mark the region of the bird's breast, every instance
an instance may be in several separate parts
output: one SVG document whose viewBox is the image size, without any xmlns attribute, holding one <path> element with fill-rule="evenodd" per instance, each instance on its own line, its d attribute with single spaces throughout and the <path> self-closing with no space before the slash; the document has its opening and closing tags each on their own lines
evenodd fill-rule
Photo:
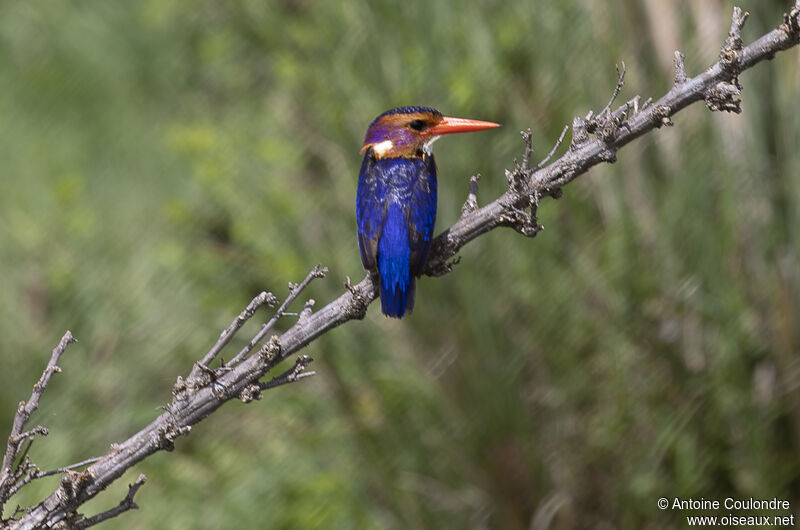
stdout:
<svg viewBox="0 0 800 530">
<path fill-rule="evenodd" d="M 427 155 L 423 157 L 407 158 L 389 158 L 377 160 L 374 166 L 374 173 L 375 177 L 386 191 L 387 197 L 404 199 L 411 194 L 413 189 L 419 192 L 431 192 L 435 187 L 436 174 L 432 156 Z"/>
</svg>

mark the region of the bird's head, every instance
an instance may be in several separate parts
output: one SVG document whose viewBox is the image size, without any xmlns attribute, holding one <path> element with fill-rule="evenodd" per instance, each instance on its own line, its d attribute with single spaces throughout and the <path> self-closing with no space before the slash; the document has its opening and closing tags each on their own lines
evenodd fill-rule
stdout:
<svg viewBox="0 0 800 530">
<path fill-rule="evenodd" d="M 444 134 L 477 131 L 497 127 L 497 123 L 443 116 L 437 109 L 419 106 L 408 106 L 391 109 L 378 116 L 370 125 L 360 152 L 365 153 L 371 148 L 376 159 L 389 158 L 411 158 L 421 156 L 425 153 L 430 154 L 433 142 Z"/>
</svg>

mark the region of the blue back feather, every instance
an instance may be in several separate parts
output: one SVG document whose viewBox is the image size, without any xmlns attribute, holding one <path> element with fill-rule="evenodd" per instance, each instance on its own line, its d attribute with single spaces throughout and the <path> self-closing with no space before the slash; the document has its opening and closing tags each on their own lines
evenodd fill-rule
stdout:
<svg viewBox="0 0 800 530">
<path fill-rule="evenodd" d="M 385 315 L 399 318 L 413 309 L 414 301 L 415 277 L 421 275 L 431 244 L 435 222 L 437 189 L 435 161 L 432 156 L 413 158 L 389 158 L 376 160 L 369 151 L 365 157 L 359 177 L 356 206 L 359 246 L 364 267 L 369 270 L 377 270 L 380 277 L 382 309 Z"/>
</svg>

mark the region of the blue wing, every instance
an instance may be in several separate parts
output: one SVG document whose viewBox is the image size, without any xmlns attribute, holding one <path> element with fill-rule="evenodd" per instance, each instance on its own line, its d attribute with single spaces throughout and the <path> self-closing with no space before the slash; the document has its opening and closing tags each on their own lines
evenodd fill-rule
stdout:
<svg viewBox="0 0 800 530">
<path fill-rule="evenodd" d="M 362 164 L 358 182 L 356 206 L 356 215 L 358 230 L 358 241 L 363 267 L 368 270 L 374 270 L 377 266 L 377 250 L 382 227 L 386 214 L 387 204 L 384 199 L 385 191 L 385 182 L 375 170 L 375 160 L 371 153 L 367 153 Z"/>
<path fill-rule="evenodd" d="M 411 251 L 410 260 L 411 273 L 415 276 L 421 276 L 431 245 L 436 217 L 437 203 L 437 173 L 435 161 L 432 155 L 427 155 L 422 159 L 417 159 L 417 165 L 421 166 L 412 185 L 408 211 L 409 243 Z"/>
</svg>

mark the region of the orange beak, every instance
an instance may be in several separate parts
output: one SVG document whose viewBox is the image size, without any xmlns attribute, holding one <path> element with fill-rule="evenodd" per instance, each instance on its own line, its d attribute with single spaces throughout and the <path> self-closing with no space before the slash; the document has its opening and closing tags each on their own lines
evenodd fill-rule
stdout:
<svg viewBox="0 0 800 530">
<path fill-rule="evenodd" d="M 433 136 L 454 133 L 473 132 L 493 128 L 501 126 L 497 123 L 484 121 L 450 117 L 444 117 L 438 124 L 420 133 L 422 135 L 429 135 Z"/>
</svg>

